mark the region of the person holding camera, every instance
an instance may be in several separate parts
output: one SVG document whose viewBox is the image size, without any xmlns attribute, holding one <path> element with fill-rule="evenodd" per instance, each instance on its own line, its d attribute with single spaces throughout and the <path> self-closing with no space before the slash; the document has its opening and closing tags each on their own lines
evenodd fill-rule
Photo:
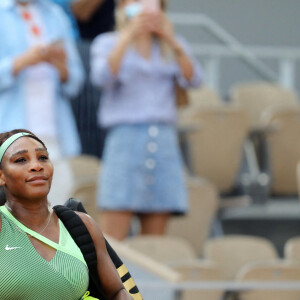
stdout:
<svg viewBox="0 0 300 300">
<path fill-rule="evenodd" d="M 192 55 L 189 47 L 182 37 L 175 34 L 173 27 L 165 13 L 166 0 L 148 1 L 118 0 L 116 14 L 117 31 L 110 33 L 101 34 L 93 42 L 91 48 L 91 79 L 94 85 L 101 88 L 102 94 L 98 115 L 99 125 L 108 129 L 108 134 L 105 141 L 103 157 L 103 165 L 99 179 L 98 204 L 101 210 L 99 221 L 104 232 L 118 239 L 124 239 L 129 231 L 132 217 L 137 214 L 141 219 L 141 234 L 164 234 L 170 214 L 184 214 L 188 207 L 186 191 L 182 169 L 182 161 L 177 139 L 176 122 L 177 115 L 176 98 L 176 84 L 182 88 L 198 87 L 202 81 L 202 70 Z"/>
</svg>

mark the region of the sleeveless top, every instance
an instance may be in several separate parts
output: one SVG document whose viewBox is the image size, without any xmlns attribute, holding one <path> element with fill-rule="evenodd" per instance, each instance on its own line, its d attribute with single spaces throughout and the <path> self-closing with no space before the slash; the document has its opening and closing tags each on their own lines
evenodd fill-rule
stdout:
<svg viewBox="0 0 300 300">
<path fill-rule="evenodd" d="M 43 237 L 47 242 L 57 245 L 55 256 L 48 262 L 37 252 L 27 236 L 25 230 L 30 230 L 13 217 L 4 205 L 0 209 L 0 214 L 2 217 L 2 227 L 0 233 L 0 296 L 1 300 L 40 300 L 44 299 L 51 300 L 80 300 L 88 289 L 89 279 L 88 268 L 80 250 L 61 221 L 59 219 L 59 245 Z M 31 235 L 35 233 L 37 236 L 42 236 L 33 231 Z"/>
</svg>

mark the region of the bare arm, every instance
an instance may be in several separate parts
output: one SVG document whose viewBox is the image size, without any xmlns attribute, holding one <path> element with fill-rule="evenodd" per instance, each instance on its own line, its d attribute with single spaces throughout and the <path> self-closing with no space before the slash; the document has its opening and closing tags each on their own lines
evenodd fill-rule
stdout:
<svg viewBox="0 0 300 300">
<path fill-rule="evenodd" d="M 173 39 L 170 43 L 172 44 L 172 47 L 174 51 L 176 60 L 184 77 L 188 80 L 189 80 L 193 77 L 194 71 L 193 65 L 192 64 L 189 58 L 186 54 L 181 46 L 182 45 L 179 45 L 177 41 Z"/>
<path fill-rule="evenodd" d="M 120 72 L 119 71 L 123 57 L 131 40 L 130 36 L 126 33 L 128 32 L 124 32 L 120 34 L 120 37 L 116 46 L 112 51 L 108 59 L 108 61 L 111 71 L 114 75 L 116 75 Z"/>
<path fill-rule="evenodd" d="M 37 64 L 43 62 L 47 62 L 53 65 L 59 71 L 61 81 L 63 82 L 67 81 L 68 77 L 68 72 L 66 64 L 66 54 L 63 48 L 59 46 L 54 46 L 50 45 L 46 46 L 38 45 L 31 48 L 22 54 L 17 57 L 14 61 L 13 66 L 13 72 L 14 76 L 18 76 L 19 72 L 26 68 Z"/>
<path fill-rule="evenodd" d="M 71 3 L 71 9 L 77 20 L 84 22 L 88 21 L 91 18 L 94 13 L 96 9 L 102 5 L 105 0 L 76 0 Z"/>
<path fill-rule="evenodd" d="M 113 74 L 116 75 L 118 74 L 123 57 L 129 45 L 133 42 L 142 34 L 144 34 L 150 31 L 152 27 L 152 15 L 145 13 L 141 13 L 129 23 L 127 27 L 120 33 L 120 37 L 118 42 L 116 46 L 112 51 L 109 57 L 109 65 Z"/>
<path fill-rule="evenodd" d="M 43 46 L 35 46 L 35 47 L 28 49 L 28 50 L 17 57 L 16 58 L 13 63 L 13 72 L 14 76 L 18 75 L 19 72 L 28 67 L 39 63 L 45 60 L 45 49 L 47 49 Z"/>
<path fill-rule="evenodd" d="M 122 282 L 112 261 L 106 249 L 105 242 L 102 232 L 99 226 L 92 218 L 85 214 L 76 212 L 81 218 L 86 226 L 93 240 L 96 249 L 98 265 L 98 269 L 99 279 L 102 287 L 107 299 L 114 300 L 133 300 L 131 296 L 127 292 L 124 287 Z"/>
<path fill-rule="evenodd" d="M 61 82 L 65 82 L 67 81 L 69 76 L 68 72 L 67 63 L 67 56 L 65 51 L 62 45 L 49 45 L 47 49 L 46 61 L 51 64 L 57 69 L 60 76 L 60 80 Z"/>
<path fill-rule="evenodd" d="M 180 68 L 181 72 L 186 79 L 189 80 L 193 77 L 194 73 L 194 68 L 192 63 L 188 56 L 185 52 L 181 45 L 176 41 L 171 23 L 169 21 L 166 17 L 164 13 L 160 13 L 159 19 L 154 28 L 153 32 L 159 37 L 167 43 L 172 50 L 174 54 L 176 60 Z"/>
</svg>

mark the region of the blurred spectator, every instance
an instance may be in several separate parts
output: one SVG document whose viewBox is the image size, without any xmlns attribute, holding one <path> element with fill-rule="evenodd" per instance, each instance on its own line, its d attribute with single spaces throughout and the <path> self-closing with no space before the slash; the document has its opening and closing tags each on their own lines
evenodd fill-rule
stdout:
<svg viewBox="0 0 300 300">
<path fill-rule="evenodd" d="M 75 39 L 78 40 L 80 37 L 79 31 L 76 19 L 72 10 L 71 5 L 71 3 L 75 0 L 49 0 L 59 5 L 64 11 L 67 15 L 69 19 L 72 26 L 73 34 Z"/>
<path fill-rule="evenodd" d="M 90 45 L 91 42 L 98 34 L 113 30 L 114 26 L 114 16 L 115 0 L 51 0 L 62 7 L 67 14 L 73 26 L 73 33 L 78 42 L 77 46 L 87 72 L 89 74 L 89 67 Z M 96 112 L 99 104 L 101 91 L 93 86 L 87 80 L 81 92 L 72 103 L 83 148 L 83 153 L 99 156 L 101 159 L 105 135 L 105 130 L 102 128 L 97 128 Z M 88 103 L 85 99 L 89 99 Z"/>
<path fill-rule="evenodd" d="M 91 47 L 91 78 L 93 83 L 102 89 L 102 96 L 98 114 L 98 118 L 100 125 L 109 129 L 104 148 L 102 176 L 100 176 L 98 201 L 102 211 L 100 221 L 103 231 L 118 239 L 123 239 L 128 234 L 133 214 L 137 213 L 141 217 L 141 234 L 163 234 L 171 213 L 184 214 L 188 207 L 176 130 L 176 106 L 175 87 L 176 81 L 182 88 L 197 87 L 201 83 L 202 73 L 199 65 L 192 56 L 188 45 L 182 38 L 175 35 L 172 27 L 164 12 L 166 1 L 157 2 L 157 6 L 150 7 L 151 1 L 120 0 L 116 11 L 118 32 L 103 34 L 96 38 Z"/>
<path fill-rule="evenodd" d="M 80 33 L 82 39 L 91 41 L 99 34 L 111 31 L 114 29 L 115 21 L 114 15 L 115 5 L 115 0 L 76 0 L 72 2 L 72 8 L 73 12 L 76 17 Z"/>
<path fill-rule="evenodd" d="M 115 0 L 50 0 L 61 6 L 69 18 L 73 28 L 74 37 L 77 39 L 81 38 L 82 39 L 90 41 L 94 39 L 98 35 L 105 32 L 112 31 L 114 27 L 114 18 Z"/>
<path fill-rule="evenodd" d="M 73 97 L 79 92 L 84 80 L 84 72 L 72 35 L 71 27 L 65 15 L 59 7 L 48 1 L 42 0 L 0 0 L 0 34 L 1 38 L 0 53 L 0 131 L 3 132 L 18 128 L 26 128 L 38 135 L 44 140 L 49 150 L 51 157 L 54 162 L 65 156 L 76 155 L 80 153 L 81 147 L 76 125 L 69 101 Z M 54 182 L 63 184 L 68 177 L 68 169 L 62 164 L 63 177 L 59 178 L 59 167 L 54 178 Z"/>
</svg>

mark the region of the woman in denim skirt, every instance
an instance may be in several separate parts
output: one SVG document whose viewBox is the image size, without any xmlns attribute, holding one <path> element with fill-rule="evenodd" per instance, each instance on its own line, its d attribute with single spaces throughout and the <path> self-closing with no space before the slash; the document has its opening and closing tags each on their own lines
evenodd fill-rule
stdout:
<svg viewBox="0 0 300 300">
<path fill-rule="evenodd" d="M 98 114 L 99 125 L 109 129 L 104 149 L 102 170 L 99 179 L 98 204 L 101 209 L 100 224 L 104 232 L 117 239 L 124 239 L 128 234 L 133 215 L 140 216 L 142 234 L 164 234 L 167 222 L 171 214 L 184 214 L 188 208 L 187 197 L 182 168 L 182 162 L 177 137 L 176 124 L 177 114 L 175 85 L 178 84 L 181 88 L 198 87 L 202 80 L 202 72 L 199 65 L 192 56 L 188 44 L 174 33 L 172 26 L 164 12 L 166 3 L 162 0 L 152 1 L 119 0 L 116 12 L 117 32 L 101 34 L 93 41 L 91 49 L 91 77 L 93 84 L 103 89 Z"/>
</svg>

